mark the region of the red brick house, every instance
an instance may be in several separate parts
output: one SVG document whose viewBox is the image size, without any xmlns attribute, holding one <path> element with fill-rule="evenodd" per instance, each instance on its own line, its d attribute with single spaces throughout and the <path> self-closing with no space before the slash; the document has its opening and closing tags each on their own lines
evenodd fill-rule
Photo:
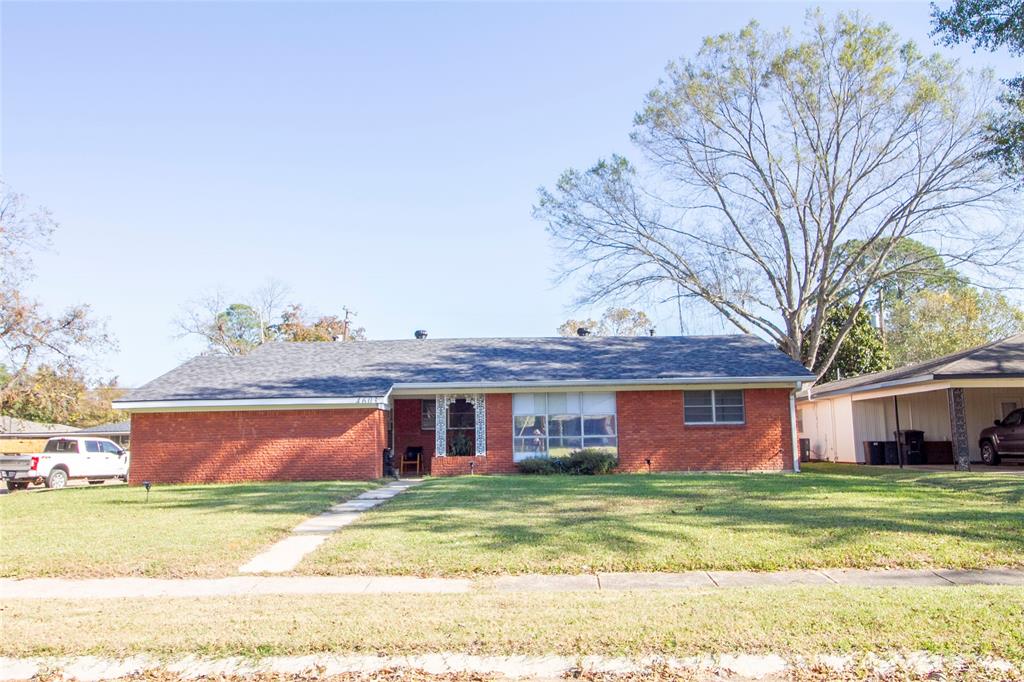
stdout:
<svg viewBox="0 0 1024 682">
<path fill-rule="evenodd" d="M 771 345 L 750 335 L 707 337 L 611 337 L 406 340 L 333 343 L 272 343 L 242 357 L 199 356 L 125 396 L 114 405 L 131 413 L 132 452 L 131 479 L 135 482 L 229 482 L 253 480 L 371 479 L 382 476 L 385 447 L 425 474 L 512 473 L 521 458 L 564 454 L 579 448 L 602 448 L 617 454 L 619 471 L 796 470 L 794 394 L 813 374 Z"/>
</svg>

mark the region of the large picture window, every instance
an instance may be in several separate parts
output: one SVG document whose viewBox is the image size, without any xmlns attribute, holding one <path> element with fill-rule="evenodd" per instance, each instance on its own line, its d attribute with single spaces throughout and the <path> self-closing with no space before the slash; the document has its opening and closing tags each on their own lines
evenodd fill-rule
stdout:
<svg viewBox="0 0 1024 682">
<path fill-rule="evenodd" d="M 686 424 L 741 424 L 745 423 L 744 395 L 742 390 L 719 390 L 689 390 L 683 392 L 684 406 L 684 420 Z"/>
<path fill-rule="evenodd" d="M 534 456 L 564 456 L 575 450 L 583 448 L 598 448 L 617 454 L 617 430 L 615 393 L 551 393 L 546 394 L 514 394 L 513 399 L 513 452 L 515 461 Z"/>
</svg>

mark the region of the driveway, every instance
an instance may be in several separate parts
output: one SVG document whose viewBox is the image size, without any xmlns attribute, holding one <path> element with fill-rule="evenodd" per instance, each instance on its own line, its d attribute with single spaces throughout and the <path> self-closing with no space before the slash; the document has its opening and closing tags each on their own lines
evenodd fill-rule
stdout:
<svg viewBox="0 0 1024 682">
<path fill-rule="evenodd" d="M 971 463 L 971 473 L 1007 473 L 1024 475 L 1024 459 L 1004 461 L 999 466 L 990 466 L 980 463 Z M 954 465 L 908 465 L 903 468 L 910 470 L 938 472 L 951 472 L 955 470 Z"/>
<path fill-rule="evenodd" d="M 90 486 L 85 479 L 73 479 L 68 481 L 66 488 L 79 487 L 99 487 L 104 486 L 127 485 L 122 481 L 114 479 L 105 481 L 95 486 Z M 26 490 L 14 491 L 10 491 L 6 488 L 6 484 L 0 484 L 0 495 L 5 494 L 21 494 L 29 492 L 40 492 L 50 490 L 43 484 L 37 485 L 31 484 Z"/>
</svg>

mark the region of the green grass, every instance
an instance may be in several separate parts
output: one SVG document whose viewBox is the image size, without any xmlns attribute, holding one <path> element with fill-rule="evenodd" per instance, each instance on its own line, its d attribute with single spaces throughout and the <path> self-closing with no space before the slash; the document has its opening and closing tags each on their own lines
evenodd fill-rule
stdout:
<svg viewBox="0 0 1024 682">
<path fill-rule="evenodd" d="M 750 570 L 826 567 L 940 567 L 1024 566 L 1024 476 L 1001 474 L 932 473 L 838 465 L 814 465 L 799 475 L 763 474 L 627 475 L 592 477 L 479 476 L 430 480 L 368 514 L 335 536 L 299 566 L 301 572 L 319 574 L 379 574 L 468 575 L 516 573 L 577 573 L 593 571 L 675 571 L 697 569 Z"/>
<path fill-rule="evenodd" d="M 0 576 L 21 578 L 51 576 L 71 577 L 140 576 L 217 576 L 235 573 L 239 565 L 308 516 L 378 485 L 365 482 L 319 482 L 311 483 L 260 483 L 231 485 L 155 486 L 146 501 L 146 492 L 140 487 L 114 486 L 12 494 L 0 498 L 0 525 L 4 542 L 0 557 Z"/>
<path fill-rule="evenodd" d="M 922 588 L 768 588 L 698 591 L 432 595 L 339 595 L 297 600 L 294 596 L 233 598 L 116 600 L 51 602 L 11 601 L 0 606 L 0 618 L 11 635 L 0 640 L 0 656 L 98 655 L 119 657 L 140 653 L 158 656 L 298 655 L 322 652 L 388 654 L 448 652 L 512 655 L 688 655 L 732 652 L 812 655 L 826 653 L 926 651 L 947 655 L 992 655 L 1016 661 L 1024 660 L 1024 592 L 1018 588 L 973 586 Z"/>
</svg>

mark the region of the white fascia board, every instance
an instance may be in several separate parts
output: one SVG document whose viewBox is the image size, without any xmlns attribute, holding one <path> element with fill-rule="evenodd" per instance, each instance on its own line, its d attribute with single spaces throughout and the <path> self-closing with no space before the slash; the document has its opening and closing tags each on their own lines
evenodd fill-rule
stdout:
<svg viewBox="0 0 1024 682">
<path fill-rule="evenodd" d="M 810 379 L 806 376 L 786 376 L 770 377 L 683 377 L 659 379 L 619 380 L 606 379 L 596 380 L 526 381 L 500 382 L 471 382 L 397 383 L 392 386 L 393 395 L 412 394 L 418 392 L 450 393 L 464 391 L 491 392 L 505 392 L 528 391 L 539 389 L 567 389 L 565 388 L 604 390 L 627 387 L 634 388 L 670 389 L 675 387 L 732 385 L 739 386 L 770 387 L 769 385 L 790 388 L 794 386 L 798 387 Z"/>
<path fill-rule="evenodd" d="M 230 410 L 304 409 L 349 409 L 366 408 L 389 409 L 389 396 L 375 396 L 339 398 L 271 398 L 215 400 L 173 400 L 151 401 L 113 401 L 112 406 L 116 409 L 132 412 L 203 411 Z"/>
<path fill-rule="evenodd" d="M 866 384 L 845 389 L 833 390 L 826 390 L 819 393 L 814 386 L 810 387 L 805 391 L 801 391 L 797 396 L 799 401 L 830 398 L 842 395 L 873 392 L 889 388 L 929 382 L 934 380 L 933 375 L 920 375 L 903 379 Z"/>
</svg>

